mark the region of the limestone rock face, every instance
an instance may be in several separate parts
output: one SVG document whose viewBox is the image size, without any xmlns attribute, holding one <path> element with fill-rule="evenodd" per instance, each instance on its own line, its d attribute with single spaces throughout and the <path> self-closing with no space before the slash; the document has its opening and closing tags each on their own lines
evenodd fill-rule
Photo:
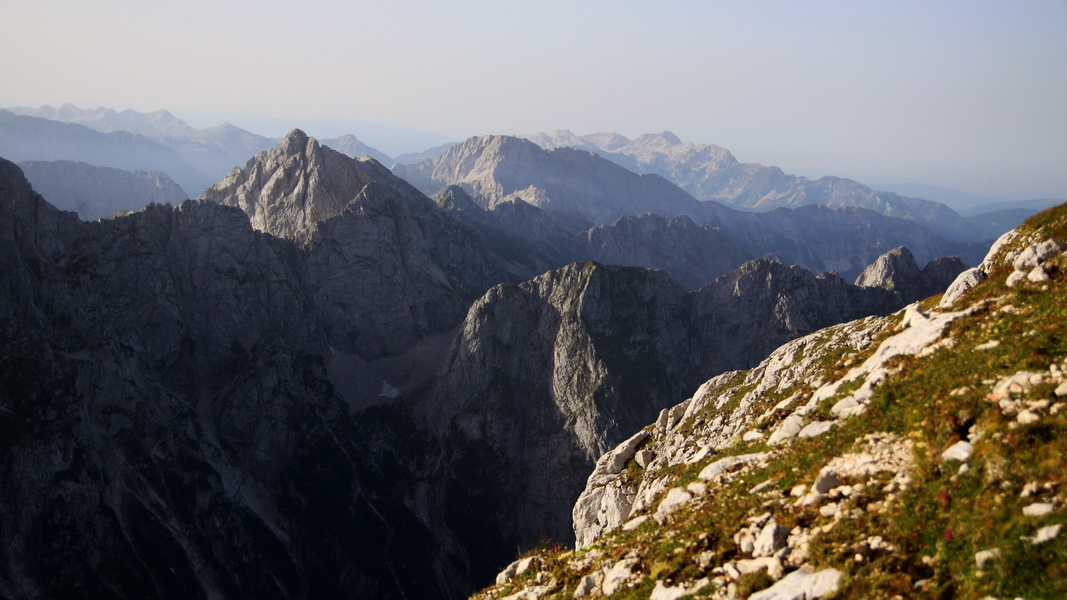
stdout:
<svg viewBox="0 0 1067 600">
<path fill-rule="evenodd" d="M 774 349 L 797 336 L 801 332 L 808 332 L 865 315 L 885 314 L 900 307 L 898 301 L 885 291 L 877 288 L 856 288 L 831 272 L 816 276 L 801 268 L 763 259 L 747 263 L 740 268 L 717 279 L 694 295 L 694 314 L 712 316 L 715 320 L 714 332 L 700 341 L 701 346 L 697 356 L 714 357 L 724 370 L 747 368 Z"/>
<path fill-rule="evenodd" d="M 188 198 L 186 192 L 164 173 L 156 171 L 130 171 L 69 161 L 29 161 L 18 164 L 36 191 L 46 197 L 53 206 L 65 210 L 77 212 L 82 219 L 93 220 L 111 216 L 121 211 L 136 211 L 149 204 L 178 204 Z"/>
<path fill-rule="evenodd" d="M 387 169 L 375 161 L 353 159 L 320 144 L 299 130 L 293 130 L 277 146 L 250 159 L 243 169 L 235 169 L 221 182 L 204 191 L 200 199 L 238 207 L 248 214 L 254 228 L 286 239 L 305 240 L 316 224 L 341 213 L 362 189 L 373 181 L 396 188 L 404 187 L 403 183 L 393 178 Z M 402 190 L 411 196 L 414 190 Z"/>
<path fill-rule="evenodd" d="M 588 263 L 571 265 L 520 285 L 495 287 L 473 305 L 427 397 L 416 404 L 416 417 L 440 443 L 442 456 L 434 459 L 427 493 L 450 494 L 432 505 L 448 509 L 442 517 L 448 524 L 481 522 L 479 544 L 506 552 L 508 547 L 534 545 L 540 538 L 569 539 L 569 510 L 595 458 L 635 430 L 681 391 L 683 363 L 667 358 L 686 342 L 687 293 L 663 274 L 636 268 L 608 267 Z M 479 507 L 489 498 L 505 510 L 487 512 Z"/>
</svg>

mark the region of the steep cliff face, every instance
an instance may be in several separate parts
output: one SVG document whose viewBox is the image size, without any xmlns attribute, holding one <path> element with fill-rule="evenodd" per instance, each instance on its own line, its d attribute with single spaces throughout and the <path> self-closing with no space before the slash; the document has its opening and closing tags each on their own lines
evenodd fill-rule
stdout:
<svg viewBox="0 0 1067 600">
<path fill-rule="evenodd" d="M 496 286 L 473 305 L 429 392 L 414 401 L 414 415 L 436 447 L 427 460 L 425 481 L 418 494 L 422 506 L 451 531 L 464 532 L 458 543 L 469 548 L 493 549 L 484 558 L 547 539 L 569 540 L 569 511 L 597 455 L 634 433 L 663 408 L 674 404 L 710 374 L 752 366 L 780 344 L 821 327 L 868 314 L 883 314 L 899 306 L 892 293 L 880 288 L 856 288 L 834 275 L 814 276 L 802 269 L 764 260 L 752 262 L 694 292 L 687 292 L 661 272 L 629 267 L 607 267 L 591 262 L 573 264 L 517 286 Z M 484 580 L 493 565 L 470 551 L 475 580 Z"/>
<path fill-rule="evenodd" d="M 799 267 L 784 265 L 776 261 L 758 260 L 746 264 L 694 293 L 694 322 L 712 321 L 714 325 L 703 325 L 707 333 L 699 339 L 700 346 L 689 350 L 694 370 L 704 369 L 702 376 L 692 383 L 694 387 L 709 374 L 751 367 L 773 350 L 801 334 L 866 315 L 884 314 L 900 307 L 902 301 L 881 288 L 857 288 L 831 272 L 816 276 Z M 706 368 L 711 365 L 717 366 L 712 371 Z"/>
<path fill-rule="evenodd" d="M 482 244 L 474 232 L 458 223 L 425 197 L 400 197 L 390 185 L 374 181 L 361 189 L 340 214 L 317 224 L 307 244 L 306 276 L 318 314 L 323 321 L 332 347 L 367 359 L 396 354 L 422 340 L 455 327 L 461 321 L 471 301 L 495 283 L 511 279 L 498 258 Z"/>
<path fill-rule="evenodd" d="M 677 598 L 695 594 L 715 598 L 881 597 L 886 594 L 1057 597 L 1067 592 L 1062 578 L 1063 474 L 1059 466 L 1067 420 L 1067 345 L 1063 343 L 1067 213 L 1061 206 L 1038 216 L 1000 239 L 979 266 L 961 274 L 939 301 L 916 302 L 893 316 L 858 320 L 825 329 L 782 346 L 752 370 L 724 373 L 705 382 L 690 399 L 662 411 L 656 420 L 599 458 L 573 512 L 578 550 L 532 554 L 501 571 L 494 586 L 476 597 L 570 598 L 591 596 Z"/>
<path fill-rule="evenodd" d="M 360 481 L 376 471 L 347 411 L 334 397 L 325 371 L 326 335 L 312 313 L 296 267 L 299 251 L 289 243 L 253 231 L 241 211 L 207 202 L 189 202 L 177 208 L 153 206 L 128 217 L 86 224 L 51 207 L 32 191 L 14 165 L 1 163 L 0 205 L 6 217 L 0 235 L 0 260 L 5 272 L 0 312 L 4 343 L 0 348 L 0 427 L 3 431 L 0 485 L 5 498 L 0 526 L 3 541 L 0 594 L 9 597 L 123 596 L 156 597 L 438 597 L 453 588 L 435 573 L 435 554 L 426 527 L 400 504 L 386 500 Z"/>
<path fill-rule="evenodd" d="M 443 520 L 467 530 L 469 547 L 493 548 L 484 558 L 519 544 L 527 545 L 546 537 L 565 540 L 569 536 L 565 514 L 588 463 L 617 440 L 618 428 L 631 429 L 677 393 L 678 362 L 665 360 L 686 337 L 686 294 L 664 275 L 633 268 L 610 268 L 587 263 L 572 265 L 520 285 L 495 287 L 473 305 L 427 397 L 416 404 L 416 417 L 440 444 L 443 455 L 428 462 L 434 467 L 426 492 L 439 498 L 429 505 L 446 509 Z M 628 373 L 617 369 L 625 364 L 642 370 Z M 632 379 L 636 386 L 623 386 L 623 379 Z M 485 570 L 491 560 L 478 565 Z"/>
</svg>

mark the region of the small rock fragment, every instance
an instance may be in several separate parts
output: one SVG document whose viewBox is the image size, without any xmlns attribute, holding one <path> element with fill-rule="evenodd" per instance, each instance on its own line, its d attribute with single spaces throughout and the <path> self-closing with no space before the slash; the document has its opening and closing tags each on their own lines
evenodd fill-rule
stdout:
<svg viewBox="0 0 1067 600">
<path fill-rule="evenodd" d="M 1041 266 L 1036 266 L 1031 270 L 1027 276 L 1027 279 L 1032 282 L 1037 283 L 1048 281 L 1050 278 L 1046 270 Z"/>
<path fill-rule="evenodd" d="M 606 596 L 613 594 L 621 587 L 628 582 L 633 575 L 631 569 L 637 562 L 637 558 L 624 558 L 619 561 L 608 570 L 604 574 L 603 582 L 601 587 L 602 593 Z"/>
<path fill-rule="evenodd" d="M 991 561 L 1000 557 L 1000 552 L 999 548 L 991 548 L 993 549 L 984 550 L 977 552 L 974 556 L 977 568 L 982 569 Z"/>
<path fill-rule="evenodd" d="M 1026 273 L 1019 271 L 1013 271 L 1007 278 L 1005 282 L 1005 287 L 1015 287 L 1020 282 L 1026 278 Z"/>
<path fill-rule="evenodd" d="M 773 485 L 775 481 L 768 480 L 754 486 L 754 487 L 749 490 L 749 494 L 754 494 L 762 492 Z"/>
<path fill-rule="evenodd" d="M 510 581 L 520 575 L 533 566 L 540 563 L 541 559 L 539 556 L 533 556 L 520 559 L 513 562 L 497 575 L 496 582 L 498 585 L 502 585 Z"/>
<path fill-rule="evenodd" d="M 687 485 L 686 488 L 690 493 L 697 497 L 705 496 L 707 490 L 707 486 L 703 483 L 698 481 L 699 482 L 692 482 Z"/>
<path fill-rule="evenodd" d="M 661 502 L 654 515 L 655 520 L 661 524 L 667 520 L 668 516 L 693 498 L 692 494 L 683 488 L 672 488 Z"/>
<path fill-rule="evenodd" d="M 796 435 L 801 438 L 809 438 L 816 437 L 825 433 L 831 429 L 836 423 L 836 421 L 813 421 L 800 430 L 800 432 Z"/>
<path fill-rule="evenodd" d="M 815 493 L 822 494 L 826 494 L 832 489 L 841 484 L 836 474 L 832 471 L 822 471 L 818 477 L 812 487 L 812 489 Z"/>
<path fill-rule="evenodd" d="M 776 581 L 782 578 L 784 571 L 784 567 L 779 559 L 774 556 L 768 556 L 758 558 L 738 560 L 734 564 L 735 567 L 742 575 L 751 573 L 755 573 L 765 569 L 770 577 Z"/>
<path fill-rule="evenodd" d="M 736 456 L 731 456 L 720 459 L 708 465 L 702 469 L 698 476 L 701 480 L 711 480 L 726 472 L 731 470 L 739 466 L 749 464 L 761 460 L 767 456 L 767 453 L 756 453 Z"/>
<path fill-rule="evenodd" d="M 600 589 L 604 579 L 604 573 L 600 570 L 583 577 L 579 582 L 574 591 L 573 598 L 577 599 L 585 597 Z"/>
<path fill-rule="evenodd" d="M 1060 523 L 1059 524 L 1051 525 L 1040 528 L 1030 540 L 1035 545 L 1043 544 L 1056 538 L 1060 531 L 1061 527 Z"/>
<path fill-rule="evenodd" d="M 1026 409 L 1019 412 L 1016 417 L 1017 422 L 1023 425 L 1028 425 L 1036 423 L 1040 421 L 1040 416 L 1034 412 L 1028 409 Z"/>
<path fill-rule="evenodd" d="M 842 577 L 842 573 L 835 569 L 828 569 L 815 573 L 805 567 L 791 573 L 767 589 L 755 593 L 750 596 L 750 600 L 791 600 L 820 598 L 836 591 Z"/>
<path fill-rule="evenodd" d="M 1055 507 L 1052 503 L 1034 503 L 1027 506 L 1022 509 L 1024 516 L 1037 517 L 1046 515 L 1054 511 Z"/>
<path fill-rule="evenodd" d="M 768 445 L 773 446 L 778 445 L 794 437 L 800 432 L 803 427 L 803 419 L 797 415 L 791 415 L 783 420 L 779 426 L 770 436 L 767 441 Z"/>
<path fill-rule="evenodd" d="M 648 600 L 676 600 L 693 594 L 708 585 L 709 581 L 707 577 L 688 584 L 683 583 L 676 586 L 668 586 L 662 581 L 657 580 L 656 585 Z"/>
<path fill-rule="evenodd" d="M 634 458 L 635 462 L 642 468 L 646 468 L 651 461 L 655 458 L 655 454 L 652 450 L 646 449 L 642 449 L 641 451 L 637 452 Z"/>
<path fill-rule="evenodd" d="M 971 443 L 962 440 L 947 448 L 941 455 L 943 460 L 954 460 L 963 462 L 969 460 L 970 457 L 973 451 L 973 447 Z"/>
<path fill-rule="evenodd" d="M 753 544 L 752 555 L 755 557 L 771 556 L 777 551 L 785 546 L 789 535 L 789 529 L 777 525 L 776 521 L 772 518 L 763 527 Z"/>
</svg>

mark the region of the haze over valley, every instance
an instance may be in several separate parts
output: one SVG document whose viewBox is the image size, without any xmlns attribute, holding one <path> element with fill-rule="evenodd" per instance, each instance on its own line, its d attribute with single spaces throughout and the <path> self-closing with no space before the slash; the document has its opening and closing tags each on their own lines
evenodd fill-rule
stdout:
<svg viewBox="0 0 1067 600">
<path fill-rule="evenodd" d="M 1062 467 L 1067 432 L 1067 209 L 1064 5 L 1047 3 L 760 3 L 630 4 L 356 3 L 152 5 L 90 1 L 62 6 L 10 6 L 0 93 L 0 497 L 0 599 L 223 598 L 733 599 L 914 597 L 1051 598 L 1067 595 L 1067 482 Z"/>
</svg>

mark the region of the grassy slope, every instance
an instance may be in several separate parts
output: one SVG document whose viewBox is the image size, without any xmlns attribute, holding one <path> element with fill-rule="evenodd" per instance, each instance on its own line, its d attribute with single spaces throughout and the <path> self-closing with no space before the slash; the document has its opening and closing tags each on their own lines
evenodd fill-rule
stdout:
<svg viewBox="0 0 1067 600">
<path fill-rule="evenodd" d="M 836 568 L 845 575 L 834 597 L 995 597 L 1067 598 L 1067 531 L 1052 541 L 1035 546 L 1027 538 L 1043 525 L 1067 523 L 1067 408 L 1053 392 L 1058 385 L 1057 366 L 1067 372 L 1067 254 L 1045 263 L 1051 281 L 1008 288 L 1004 283 L 1012 267 L 1001 265 L 957 303 L 956 308 L 978 306 L 973 313 L 954 322 L 943 336 L 952 339 L 929 356 L 892 359 L 893 376 L 877 388 L 866 412 L 843 422 L 822 436 L 794 441 L 774 449 L 768 465 L 740 472 L 721 484 L 708 484 L 708 494 L 687 504 L 662 527 L 650 519 L 633 531 L 608 533 L 586 550 L 540 549 L 538 565 L 507 584 L 482 591 L 480 598 L 501 598 L 539 583 L 551 583 L 546 598 L 570 598 L 581 577 L 626 556 L 637 557 L 633 579 L 612 598 L 647 598 L 658 580 L 674 585 L 717 576 L 716 566 L 742 557 L 733 536 L 745 519 L 769 511 L 781 526 L 813 531 L 808 560 L 812 569 Z M 830 459 L 863 449 L 862 437 L 871 432 L 888 432 L 910 441 L 914 460 L 904 479 L 888 471 L 846 483 L 863 483 L 862 489 L 839 499 L 839 516 L 826 518 L 817 510 L 828 501 L 799 507 L 789 491 L 798 484 L 810 485 Z M 902 318 L 898 315 L 864 321 L 877 342 L 862 350 L 826 344 L 807 381 L 834 381 L 871 354 Z M 670 476 L 669 488 L 693 482 L 703 466 L 726 455 L 770 450 L 762 440 L 737 442 L 712 458 L 647 474 L 632 464 L 624 473 L 629 479 Z M 1005 252 L 1045 239 L 1067 240 L 1067 204 L 1031 217 L 1018 231 L 1022 234 Z M 773 582 L 763 571 L 705 587 L 695 597 L 735 594 L 740 598 Z M 998 382 L 1023 370 L 1043 374 L 1043 381 L 1008 397 L 1003 408 L 991 394 Z M 941 460 L 941 452 L 969 434 L 979 433 L 966 473 L 958 462 Z M 810 395 L 810 383 L 778 390 L 760 399 L 749 413 L 757 415 L 797 391 Z M 1058 509 L 1042 517 L 1023 516 L 1023 507 L 1034 502 L 1052 502 Z M 826 417 L 830 406 L 857 386 L 845 385 L 813 413 Z M 1000 556 L 978 569 L 975 552 L 998 547 Z M 1039 417 L 1034 423 L 1019 423 L 1018 412 L 1028 408 Z M 889 549 L 872 550 L 866 540 L 881 535 Z M 723 393 L 737 396 L 749 390 L 735 387 Z M 815 335 L 840 335 L 840 326 Z M 766 421 L 758 426 L 771 432 L 776 423 Z M 936 297 L 923 303 L 926 310 L 936 307 Z M 1000 346 L 979 348 L 994 339 Z M 708 413 L 727 411 L 731 403 Z M 695 416 L 710 421 L 714 413 Z"/>
</svg>

